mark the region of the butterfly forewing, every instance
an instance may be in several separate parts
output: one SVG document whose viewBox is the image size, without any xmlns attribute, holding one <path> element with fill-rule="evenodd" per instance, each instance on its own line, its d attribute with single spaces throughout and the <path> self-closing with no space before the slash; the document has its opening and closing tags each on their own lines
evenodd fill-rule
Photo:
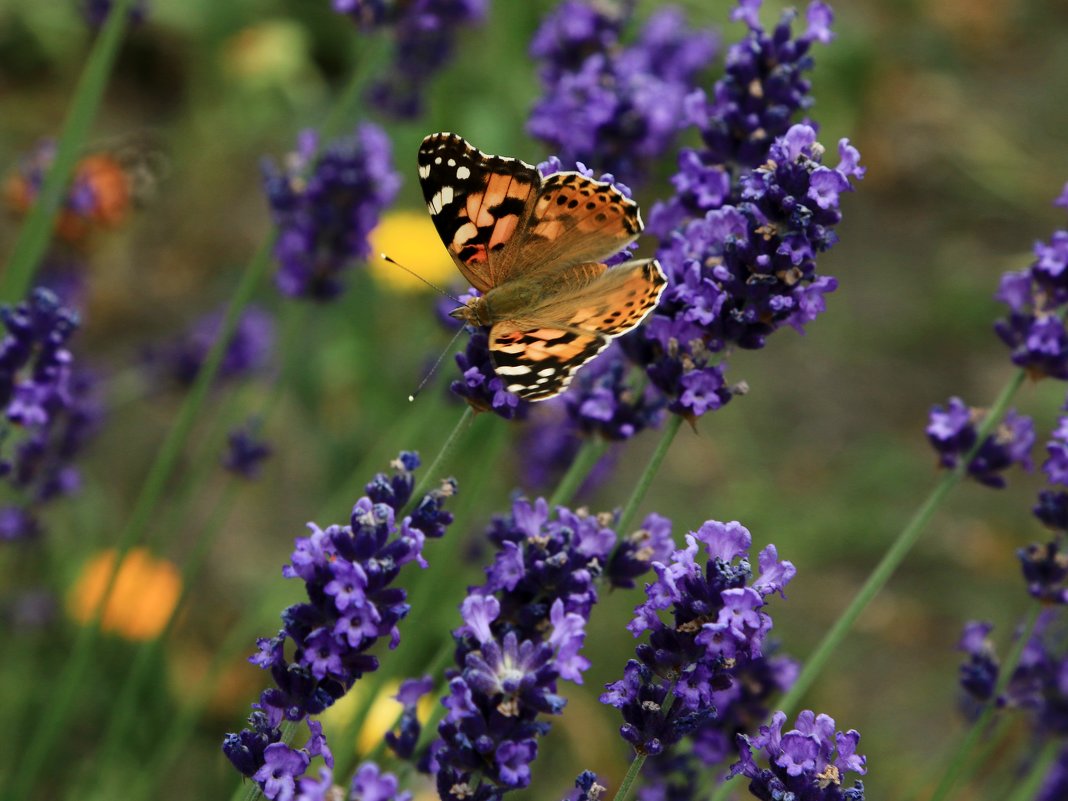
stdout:
<svg viewBox="0 0 1068 801">
<path fill-rule="evenodd" d="M 508 247 L 530 215 L 542 180 L 534 167 L 519 160 L 484 154 L 455 134 L 440 133 L 425 137 L 418 155 L 419 173 L 424 196 L 436 229 L 463 275 L 475 288 L 484 293 L 510 279 L 509 262 L 515 261 Z"/>
</svg>

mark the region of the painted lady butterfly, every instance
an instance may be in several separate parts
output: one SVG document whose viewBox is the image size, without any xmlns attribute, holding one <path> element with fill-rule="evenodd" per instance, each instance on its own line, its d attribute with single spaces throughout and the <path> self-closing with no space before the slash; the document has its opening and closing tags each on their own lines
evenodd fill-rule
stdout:
<svg viewBox="0 0 1068 801">
<path fill-rule="evenodd" d="M 668 280 L 655 259 L 632 260 L 609 269 L 602 261 L 635 240 L 643 227 L 637 204 L 609 184 L 596 181 L 575 172 L 558 172 L 543 179 L 536 168 L 519 160 L 482 153 L 456 134 L 436 133 L 425 138 L 418 153 L 419 176 L 433 222 L 462 274 L 482 295 L 451 314 L 472 325 L 489 326 L 489 348 L 496 373 L 506 381 L 508 390 L 527 400 L 544 400 L 564 391 L 577 369 L 603 351 L 613 339 L 635 328 L 656 306 Z"/>
</svg>

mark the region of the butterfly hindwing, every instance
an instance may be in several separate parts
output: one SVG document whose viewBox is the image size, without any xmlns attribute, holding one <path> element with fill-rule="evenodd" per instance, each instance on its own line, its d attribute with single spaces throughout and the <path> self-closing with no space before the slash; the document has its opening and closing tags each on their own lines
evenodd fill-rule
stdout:
<svg viewBox="0 0 1068 801">
<path fill-rule="evenodd" d="M 525 325 L 506 320 L 492 326 L 489 336 L 489 346 L 496 373 L 505 381 L 507 389 L 526 400 L 542 400 L 556 395 L 566 389 L 577 369 L 595 357 L 610 344 L 611 338 L 592 331 L 556 328 L 551 325 Z"/>
<path fill-rule="evenodd" d="M 475 288 L 484 293 L 508 279 L 509 247 L 522 224 L 529 218 L 541 180 L 536 168 L 519 160 L 482 153 L 456 134 L 440 133 L 425 137 L 418 155 L 418 166 L 423 193 L 436 229 L 463 275 Z"/>
<path fill-rule="evenodd" d="M 606 270 L 580 287 L 575 287 L 547 298 L 544 304 L 535 309 L 532 316 L 538 319 L 553 319 L 571 327 L 591 330 L 613 338 L 628 332 L 641 323 L 656 306 L 668 282 L 656 259 L 644 259 L 627 262 Z M 583 264 L 568 268 L 567 272 L 578 271 L 590 266 Z"/>
</svg>

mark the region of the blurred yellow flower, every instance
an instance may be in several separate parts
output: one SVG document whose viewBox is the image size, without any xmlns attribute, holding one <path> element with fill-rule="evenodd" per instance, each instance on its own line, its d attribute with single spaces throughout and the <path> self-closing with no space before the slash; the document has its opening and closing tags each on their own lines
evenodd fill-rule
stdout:
<svg viewBox="0 0 1068 801">
<path fill-rule="evenodd" d="M 369 237 L 373 255 L 369 260 L 369 268 L 372 275 L 381 285 L 400 291 L 429 291 L 429 287 L 402 269 L 381 259 L 379 254 L 384 253 L 432 283 L 442 286 L 450 282 L 459 274 L 427 213 L 409 211 L 395 211 L 385 216 Z"/>
<path fill-rule="evenodd" d="M 379 689 L 370 705 L 356 739 L 355 752 L 362 756 L 367 755 L 382 743 L 384 736 L 397 721 L 402 711 L 402 706 L 395 698 L 400 686 L 397 680 L 387 680 Z M 325 724 L 339 729 L 348 725 L 367 702 L 365 691 L 358 682 L 352 689 L 321 716 Z M 417 710 L 419 719 L 424 725 L 429 718 L 434 701 L 434 693 L 421 697 Z"/>
<path fill-rule="evenodd" d="M 181 588 L 181 577 L 174 563 L 153 557 L 146 548 L 132 548 L 121 565 L 101 620 L 101 628 L 132 640 L 148 640 L 158 635 L 173 613 Z M 68 597 L 68 611 L 72 618 L 81 623 L 86 623 L 92 618 L 105 590 L 115 559 L 114 548 L 98 553 L 85 564 Z"/>
</svg>

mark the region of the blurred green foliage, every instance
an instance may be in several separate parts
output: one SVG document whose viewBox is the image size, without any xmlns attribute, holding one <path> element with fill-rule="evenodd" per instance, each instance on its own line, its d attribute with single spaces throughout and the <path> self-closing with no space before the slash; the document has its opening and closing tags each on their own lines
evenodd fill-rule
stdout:
<svg viewBox="0 0 1068 801">
<path fill-rule="evenodd" d="M 735 355 L 730 378 L 748 382 L 751 392 L 679 436 L 643 507 L 672 517 L 677 537 L 706 519 L 738 519 L 800 569 L 786 600 L 771 604 L 783 650 L 802 659 L 838 614 L 935 480 L 934 458 L 922 435 L 927 409 L 955 394 L 978 406 L 991 401 L 1013 370 L 990 325 L 1000 310 L 991 298 L 1001 272 L 1026 265 L 1031 244 L 1065 222 L 1050 202 L 1068 178 L 1068 6 L 1048 0 L 941 0 L 933 3 L 856 0 L 837 4 L 836 41 L 816 53 L 814 116 L 826 144 L 848 135 L 861 151 L 869 175 L 846 200 L 841 244 L 821 260 L 821 272 L 840 278 L 828 312 L 802 337 L 785 333 L 765 350 Z M 127 228 L 99 239 L 87 259 L 89 297 L 76 356 L 115 374 L 132 368 L 144 347 L 226 301 L 240 268 L 269 230 L 257 160 L 288 152 L 299 129 L 318 124 L 371 45 L 324 0 L 299 1 L 152 2 L 148 23 L 129 32 L 93 133 L 99 143 L 146 132 L 160 141 L 170 166 L 155 199 Z M 253 616 L 248 638 L 212 689 L 206 711 L 154 798 L 226 797 L 237 783 L 219 748 L 223 731 L 237 729 L 267 678 L 242 660 L 296 592 L 279 572 L 306 520 L 342 521 L 365 481 L 401 448 L 434 454 L 462 410 L 441 395 L 454 370 L 448 362 L 415 406 L 404 401 L 447 338 L 434 319 L 432 296 L 385 291 L 357 268 L 344 299 L 299 317 L 279 406 L 266 427 L 275 452 L 261 479 L 239 492 L 191 600 L 159 657 L 153 693 L 146 697 L 120 763 L 86 798 L 116 798 L 149 757 L 233 627 Z M 805 703 L 862 732 L 870 798 L 904 798 L 928 784 L 963 725 L 957 711 L 957 637 L 964 620 L 990 618 L 1003 638 L 1028 604 L 1013 551 L 1042 534 L 1029 514 L 1038 478 L 1015 475 L 1007 491 L 960 487 L 894 581 L 869 610 Z M 524 133 L 525 117 L 539 88 L 526 43 L 549 2 L 495 2 L 487 26 L 464 34 L 456 58 L 430 89 L 430 112 L 417 123 L 387 125 L 405 182 L 399 206 L 421 209 L 414 166 L 417 143 L 432 130 L 457 130 L 486 150 L 537 161 L 547 154 Z M 462 487 L 456 504 L 460 525 L 427 552 L 433 567 L 420 577 L 404 644 L 384 661 L 418 671 L 457 623 L 456 605 L 479 571 L 478 533 L 490 514 L 507 510 L 522 454 L 504 421 L 482 416 L 449 466 Z M 181 399 L 156 393 L 116 407 L 85 460 L 85 491 L 52 511 L 43 569 L 56 589 L 68 588 L 87 558 L 111 543 Z M 72 3 L 7 0 L 0 8 L 0 161 L 8 165 L 60 124 L 91 41 Z M 545 743 L 527 798 L 560 798 L 579 769 L 592 768 L 616 784 L 626 763 L 613 710 L 595 702 L 601 684 L 617 677 L 633 643 L 621 627 L 637 597 L 617 592 L 595 613 L 588 643 L 594 665 L 581 692 L 568 687 L 569 711 Z M 93 776 L 93 742 L 136 646 L 106 637 L 42 799 L 77 776 Z M 64 660 L 63 639 L 41 630 L 7 633 L 0 673 L 0 703 L 30 714 L 50 697 L 49 676 Z M 167 509 L 151 534 L 155 550 L 176 559 L 211 515 L 219 488 L 197 487 L 178 529 L 166 526 Z M 581 501 L 596 509 L 622 506 L 657 438 L 651 432 L 629 444 L 612 480 Z M 1017 401 L 1047 433 L 1064 398 L 1061 386 L 1027 385 Z M 210 410 L 234 421 L 274 389 L 264 380 L 214 395 Z M 727 22 L 730 3 L 685 1 L 694 24 L 719 25 L 730 42 L 741 27 Z M 266 285 L 259 300 L 285 317 L 295 312 Z M 9 251 L 18 221 L 0 226 L 0 254 Z M 664 180 L 638 197 L 645 208 L 668 190 Z M 17 553 L 0 553 L 4 574 L 19 570 Z M 208 419 L 189 446 L 205 447 Z M 24 729 L 7 729 L 0 740 L 17 741 Z M 355 107 L 347 124 L 374 112 Z M 176 484 L 166 503 L 182 503 Z"/>
</svg>

